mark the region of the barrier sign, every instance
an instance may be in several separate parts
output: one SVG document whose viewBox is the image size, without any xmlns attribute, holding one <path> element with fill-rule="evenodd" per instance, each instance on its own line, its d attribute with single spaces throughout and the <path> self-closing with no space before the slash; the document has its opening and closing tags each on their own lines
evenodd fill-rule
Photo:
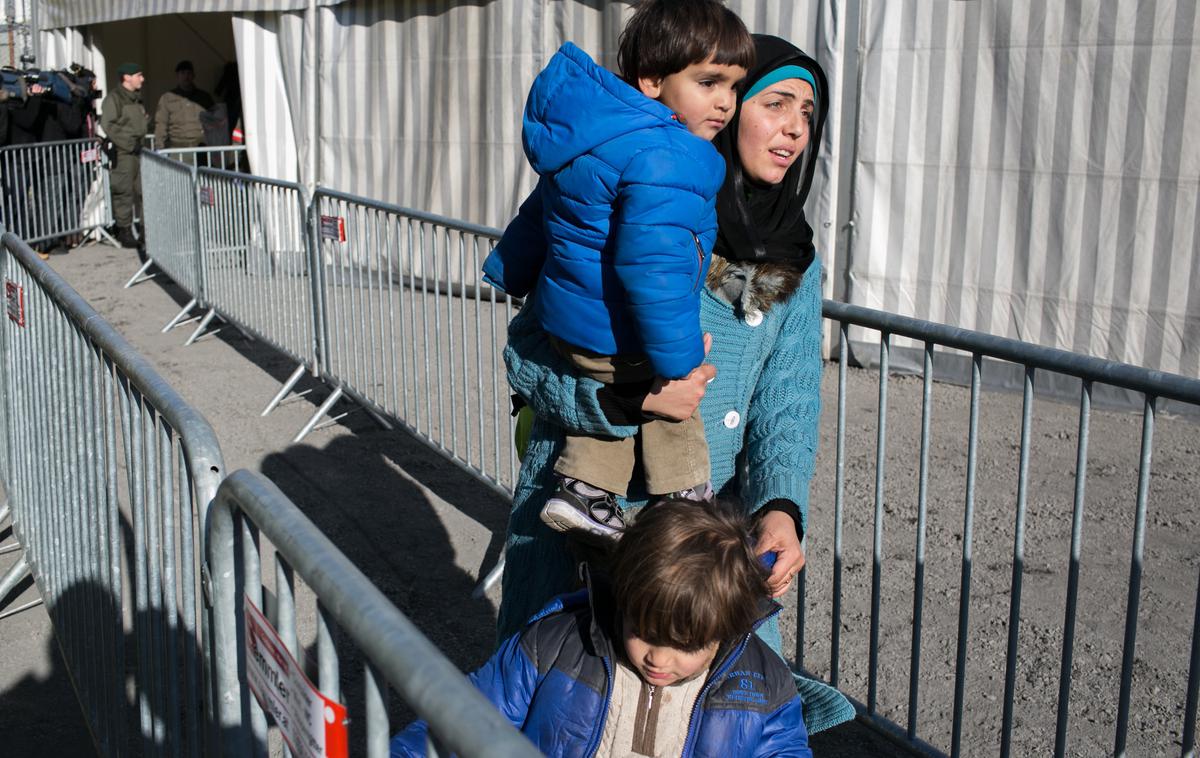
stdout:
<svg viewBox="0 0 1200 758">
<path fill-rule="evenodd" d="M 348 757 L 347 715 L 345 706 L 324 696 L 307 678 L 270 623 L 247 595 L 244 599 L 247 657 L 247 677 L 249 686 L 262 708 L 274 719 L 293 754 L 305 758 L 344 758 Z"/>
<path fill-rule="evenodd" d="M 343 217 L 320 215 L 320 231 L 322 239 L 326 239 L 344 243 L 346 239 L 345 222 Z"/>
<path fill-rule="evenodd" d="M 90 147 L 82 150 L 80 154 L 80 162 L 84 164 L 100 161 L 100 151 L 98 147 Z"/>
<path fill-rule="evenodd" d="M 6 305 L 7 313 L 9 318 L 21 327 L 25 327 L 25 318 L 23 288 L 14 282 L 6 280 L 5 283 Z"/>
<path fill-rule="evenodd" d="M 199 187 L 199 197 L 201 204 L 208 206 L 215 206 L 215 195 L 212 187 Z"/>
</svg>

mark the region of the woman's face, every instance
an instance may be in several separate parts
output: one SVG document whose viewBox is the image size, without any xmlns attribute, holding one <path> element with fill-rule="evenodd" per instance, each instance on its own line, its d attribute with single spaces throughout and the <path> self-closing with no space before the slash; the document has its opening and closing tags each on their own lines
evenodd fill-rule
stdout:
<svg viewBox="0 0 1200 758">
<path fill-rule="evenodd" d="M 743 102 L 739 115 L 737 148 L 744 174 L 755 182 L 772 185 L 781 183 L 787 171 L 807 147 L 814 108 L 814 95 L 810 84 L 798 78 L 792 78 L 775 83 Z"/>
</svg>

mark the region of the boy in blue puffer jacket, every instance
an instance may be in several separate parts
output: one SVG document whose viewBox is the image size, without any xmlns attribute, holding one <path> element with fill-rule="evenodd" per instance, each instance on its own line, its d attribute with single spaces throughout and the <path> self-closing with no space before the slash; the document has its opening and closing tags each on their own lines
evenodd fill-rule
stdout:
<svg viewBox="0 0 1200 758">
<path fill-rule="evenodd" d="M 542 753 L 566 758 L 643 756 L 811 758 L 801 701 L 788 666 L 753 630 L 781 608 L 767 598 L 766 571 L 754 554 L 744 519 L 713 504 L 673 500 L 647 507 L 623 535 L 613 555 L 611 591 L 599 577 L 588 577 L 589 589 L 555 599 L 469 678 Z M 426 724 L 418 721 L 391 740 L 392 758 L 424 755 Z"/>
<path fill-rule="evenodd" d="M 699 323 L 700 295 L 716 235 L 715 197 L 725 175 L 724 161 L 709 141 L 734 117 L 736 86 L 754 61 L 755 45 L 741 20 L 717 0 L 650 0 L 639 5 L 621 35 L 618 58 L 622 79 L 603 69 L 571 43 L 565 43 L 532 85 L 523 120 L 523 148 L 541 180 L 484 264 L 484 280 L 512 295 L 525 298 L 558 351 L 591 378 L 643 396 L 655 377 L 684 378 L 702 363 L 706 351 Z M 687 421 L 654 420 L 642 425 L 638 438 L 612 439 L 568 433 L 555 465 L 561 483 L 541 515 L 552 528 L 600 538 L 615 538 L 624 526 L 613 493 L 624 496 L 634 468 L 636 439 L 640 439 L 641 461 L 648 493 L 699 500 L 711 497 L 709 457 L 699 412 Z"/>
</svg>

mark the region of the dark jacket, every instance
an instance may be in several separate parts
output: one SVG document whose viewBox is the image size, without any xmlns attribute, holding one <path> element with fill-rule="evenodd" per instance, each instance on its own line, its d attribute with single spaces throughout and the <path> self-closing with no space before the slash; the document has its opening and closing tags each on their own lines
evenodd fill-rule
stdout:
<svg viewBox="0 0 1200 758">
<path fill-rule="evenodd" d="M 102 107 L 101 123 L 106 135 L 114 144 L 119 152 L 129 154 L 139 153 L 143 139 L 147 132 L 148 119 L 140 92 L 131 92 L 122 86 L 116 86 L 104 99 Z"/>
<path fill-rule="evenodd" d="M 586 590 L 556 598 L 518 634 L 508 639 L 486 664 L 469 678 L 543 754 L 566 758 L 591 756 L 600 744 L 612 689 L 615 644 L 619 637 L 605 620 L 615 618 L 610 596 L 599 588 L 592 597 Z M 754 632 L 721 645 L 693 710 L 682 758 L 754 757 L 811 758 L 798 692 L 789 667 Z M 391 740 L 391 757 L 425 756 L 426 724 L 419 720 Z M 771 607 L 759 623 L 779 612 L 779 605 L 763 600 Z"/>
<path fill-rule="evenodd" d="M 539 295 L 536 306 L 543 329 L 569 343 L 603 355 L 647 355 L 657 374 L 671 379 L 685 376 L 705 359 L 699 322 L 700 294 L 716 234 L 715 196 L 724 179 L 725 163 L 711 143 L 691 134 L 665 105 L 653 100 L 593 62 L 587 54 L 569 42 L 563 45 L 534 83 L 525 108 L 523 138 L 526 155 L 541 179 L 483 266 L 486 280 L 513 295 L 523 297 L 537 284 Z"/>
</svg>

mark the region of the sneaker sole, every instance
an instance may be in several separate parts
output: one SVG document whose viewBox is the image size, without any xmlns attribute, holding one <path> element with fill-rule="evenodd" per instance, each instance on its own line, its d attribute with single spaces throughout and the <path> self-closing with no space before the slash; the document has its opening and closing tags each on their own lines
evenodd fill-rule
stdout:
<svg viewBox="0 0 1200 758">
<path fill-rule="evenodd" d="M 613 541 L 619 537 L 620 531 L 600 524 L 590 519 L 569 504 L 561 501 L 549 501 L 541 513 L 541 520 L 550 527 L 560 532 L 582 532 Z"/>
</svg>

